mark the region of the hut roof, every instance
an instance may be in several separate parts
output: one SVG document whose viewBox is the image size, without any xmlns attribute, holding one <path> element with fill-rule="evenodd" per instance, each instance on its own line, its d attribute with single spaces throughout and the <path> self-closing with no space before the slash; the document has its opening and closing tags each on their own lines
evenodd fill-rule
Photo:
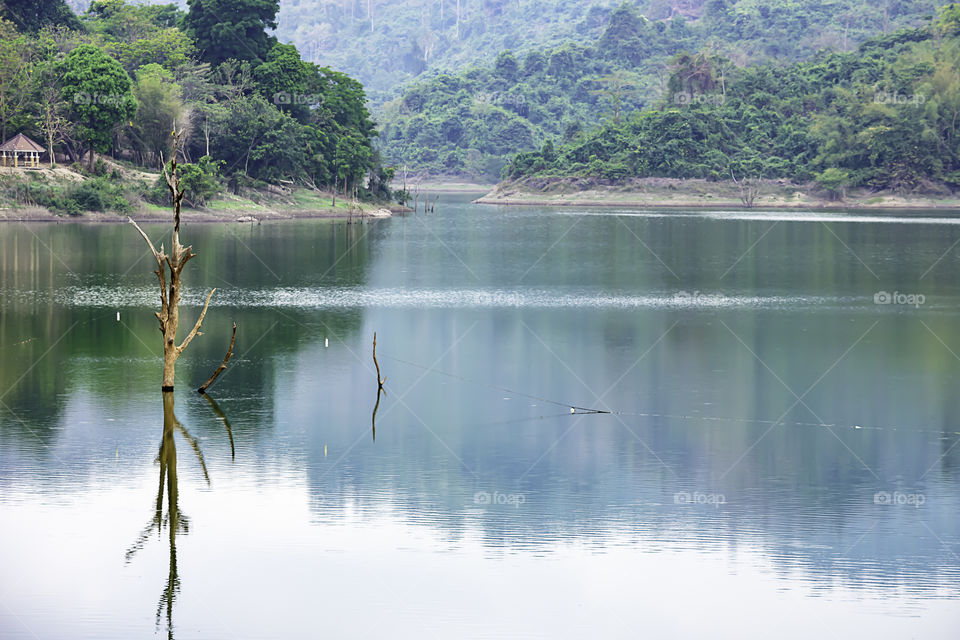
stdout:
<svg viewBox="0 0 960 640">
<path fill-rule="evenodd" d="M 12 152 L 16 151 L 23 152 L 33 152 L 44 153 L 45 149 L 41 146 L 26 136 L 21 133 L 15 136 L 0 146 L 0 152 Z"/>
</svg>

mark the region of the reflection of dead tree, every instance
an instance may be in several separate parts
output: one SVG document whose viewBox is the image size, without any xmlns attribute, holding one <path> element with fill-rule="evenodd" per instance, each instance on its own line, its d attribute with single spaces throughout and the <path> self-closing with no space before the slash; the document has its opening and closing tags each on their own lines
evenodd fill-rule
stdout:
<svg viewBox="0 0 960 640">
<path fill-rule="evenodd" d="M 232 356 L 236 337 L 237 326 L 235 322 L 233 324 L 232 337 L 225 357 L 220 365 L 216 370 L 202 386 L 198 388 L 198 393 L 205 395 L 206 391 L 214 382 L 217 378 L 226 368 L 228 362 Z"/>
<path fill-rule="evenodd" d="M 214 399 L 207 394 L 203 394 L 203 396 L 209 404 L 217 417 L 224 424 L 231 448 L 231 457 L 232 461 L 235 460 L 235 448 L 231 425 L 227 417 Z"/>
<path fill-rule="evenodd" d="M 373 439 L 375 442 L 376 430 L 376 426 L 375 421 L 380 402 L 381 396 L 386 394 L 385 387 L 384 389 L 385 378 L 381 378 L 380 370 L 376 355 L 376 332 L 374 332 L 373 345 L 373 360 L 375 365 L 378 384 L 377 398 L 372 415 L 372 433 Z"/>
<path fill-rule="evenodd" d="M 376 422 L 375 422 L 378 409 L 381 398 L 381 395 L 386 392 L 382 388 L 378 388 L 377 394 L 377 398 L 372 414 L 372 436 L 374 443 L 376 436 Z"/>
<path fill-rule="evenodd" d="M 180 177 L 177 171 L 177 156 L 182 145 L 183 130 L 173 129 L 174 152 L 168 169 L 167 165 L 163 164 L 163 173 L 173 199 L 174 215 L 171 254 L 167 255 L 164 251 L 162 243 L 159 252 L 145 233 L 133 220 L 128 218 L 147 243 L 158 265 L 155 275 L 159 278 L 161 298 L 161 311 L 154 313 L 158 319 L 163 337 L 164 357 L 162 391 L 173 391 L 174 383 L 174 372 L 176 360 L 194 338 L 200 334 L 200 328 L 215 289 L 211 290 L 207 297 L 201 313 L 194 326 L 179 346 L 175 343 L 179 322 L 179 307 L 182 289 L 181 273 L 186 263 L 196 255 L 190 246 L 181 246 L 179 235 L 181 215 L 181 207 L 185 192 L 180 186 Z M 169 286 L 167 282 L 167 269 L 169 269 Z"/>
<path fill-rule="evenodd" d="M 746 208 L 753 208 L 755 200 L 759 194 L 760 186 L 760 178 L 749 178 L 745 177 L 739 180 L 735 176 L 731 167 L 731 176 L 734 182 L 739 188 L 741 201 Z"/>
<path fill-rule="evenodd" d="M 156 623 L 159 628 L 161 616 L 165 613 L 168 638 L 173 639 L 173 610 L 176 597 L 180 590 L 176 550 L 176 535 L 181 532 L 185 534 L 189 533 L 189 518 L 180 512 L 178 505 L 178 492 L 177 461 L 174 436 L 175 429 L 191 440 L 206 475 L 205 465 L 195 440 L 188 434 L 174 414 L 174 398 L 172 392 L 163 392 L 164 419 L 162 440 L 157 459 L 160 465 L 159 486 L 153 516 L 145 529 L 125 554 L 126 561 L 130 562 L 141 549 L 154 531 L 160 532 L 166 526 L 169 533 L 169 566 L 167 580 L 159 600 L 156 612 Z M 163 515 L 163 497 L 166 480 L 168 509 L 166 516 Z"/>
</svg>

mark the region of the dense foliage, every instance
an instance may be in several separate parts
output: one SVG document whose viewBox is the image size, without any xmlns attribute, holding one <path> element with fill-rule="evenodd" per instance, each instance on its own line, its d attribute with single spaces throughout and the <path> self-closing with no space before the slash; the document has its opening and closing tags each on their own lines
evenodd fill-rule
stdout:
<svg viewBox="0 0 960 640">
<path fill-rule="evenodd" d="M 309 60 L 334 67 L 360 79 L 376 97 L 391 92 L 398 85 L 424 71 L 451 73 L 479 63 L 489 64 L 499 52 L 509 49 L 521 56 L 530 50 L 548 50 L 567 41 L 593 45 L 601 35 L 611 13 L 623 0 L 283 0 L 278 17 L 278 36 L 299 46 Z M 632 0 L 629 4 L 655 23 L 677 18 L 694 25 L 704 39 L 736 43 L 742 55 L 741 64 L 758 56 L 797 57 L 809 55 L 821 47 L 851 47 L 868 35 L 889 32 L 925 14 L 932 14 L 936 2 L 929 0 L 891 0 L 877 3 L 855 0 Z M 632 46 L 632 54 L 655 53 L 656 46 L 648 47 L 642 36 Z"/>
<path fill-rule="evenodd" d="M 64 0 L 1 0 L 0 5 L 0 17 L 16 25 L 18 29 L 27 32 L 35 32 L 45 26 L 66 26 L 74 29 L 81 27 L 76 16 Z"/>
<path fill-rule="evenodd" d="M 234 188 L 260 182 L 297 182 L 369 197 L 365 184 L 372 181 L 379 193 L 384 172 L 371 143 L 377 134 L 366 105 L 366 95 L 360 84 L 344 74 L 302 60 L 295 46 L 280 44 L 263 30 L 273 24 L 277 0 L 194 0 L 187 14 L 174 5 L 134 5 L 121 0 L 95 0 L 78 20 L 48 21 L 29 34 L 15 23 L 0 20 L 0 135 L 4 140 L 20 130 L 73 162 L 87 161 L 93 173 L 94 151 L 156 170 L 171 151 L 173 126 L 186 129 L 185 170 L 199 190 L 193 202 L 202 203 L 211 196 L 211 182 L 223 181 Z"/>
<path fill-rule="evenodd" d="M 687 92 L 671 91 L 669 84 L 682 51 L 702 51 L 700 56 L 687 56 L 697 64 L 713 64 L 720 84 L 733 69 L 772 58 L 792 60 L 809 58 L 819 49 L 848 51 L 867 35 L 879 33 L 896 25 L 926 25 L 936 3 L 923 0 L 889 3 L 885 9 L 851 0 L 833 0 L 803 3 L 781 0 L 769 2 L 712 0 L 708 2 L 659 2 L 623 3 L 615 9 L 594 12 L 591 24 L 602 24 L 593 38 L 580 38 L 589 44 L 569 43 L 553 48 L 501 53 L 490 65 L 475 67 L 456 74 L 439 74 L 407 87 L 402 97 L 386 104 L 379 117 L 384 124 L 382 139 L 384 156 L 396 165 L 435 174 L 465 174 L 493 178 L 514 153 L 541 147 L 547 140 L 569 141 L 582 130 L 596 126 L 602 118 L 616 125 L 630 112 L 659 103 L 665 94 L 678 101 L 701 99 L 701 87 L 691 86 Z"/>
<path fill-rule="evenodd" d="M 728 69 L 720 82 L 723 61 L 703 55 L 676 58 L 665 99 L 659 107 L 633 113 L 620 123 L 609 122 L 558 147 L 547 145 L 539 151 L 518 154 L 505 170 L 505 177 L 586 175 L 616 180 L 627 177 L 713 178 L 786 178 L 798 181 L 817 180 L 826 191 L 837 193 L 848 187 L 906 190 L 960 188 L 960 12 L 955 4 L 942 10 L 942 17 L 929 27 L 902 31 L 867 41 L 855 53 L 824 53 L 805 63 Z M 694 100 L 675 101 L 675 95 L 697 96 Z"/>
</svg>

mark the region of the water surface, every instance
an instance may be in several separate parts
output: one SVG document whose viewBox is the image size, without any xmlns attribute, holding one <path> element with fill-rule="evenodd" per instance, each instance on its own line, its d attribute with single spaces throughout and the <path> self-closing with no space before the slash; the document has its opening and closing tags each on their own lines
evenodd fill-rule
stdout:
<svg viewBox="0 0 960 640">
<path fill-rule="evenodd" d="M 218 288 L 203 330 L 179 362 L 177 391 L 166 409 L 160 391 L 160 342 L 152 312 L 158 296 L 143 245 L 129 225 L 4 224 L 0 233 L 0 637 L 16 638 L 470 637 L 953 638 L 960 622 L 960 358 L 957 218 L 931 213 L 708 212 L 481 207 L 451 197 L 436 213 L 357 224 L 307 220 L 236 226 L 187 224 L 184 235 L 200 254 L 188 267 L 184 325 L 191 323 L 208 288 Z M 233 321 L 239 326 L 235 357 L 207 401 L 193 391 L 223 359 Z M 371 348 L 374 331 L 387 394 L 379 398 Z"/>
</svg>

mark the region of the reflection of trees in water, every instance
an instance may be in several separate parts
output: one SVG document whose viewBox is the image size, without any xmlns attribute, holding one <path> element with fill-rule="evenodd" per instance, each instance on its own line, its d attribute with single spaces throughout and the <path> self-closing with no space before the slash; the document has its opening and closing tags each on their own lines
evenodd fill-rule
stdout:
<svg viewBox="0 0 960 640">
<path fill-rule="evenodd" d="M 116 396 L 125 391 L 136 392 L 147 378 L 134 360 L 162 358 L 155 344 L 156 321 L 151 309 L 120 309 L 122 324 L 116 321 L 117 308 L 64 306 L 56 300 L 64 287 L 108 286 L 119 291 L 125 286 L 151 286 L 137 269 L 120 278 L 145 255 L 143 246 L 130 242 L 129 230 L 115 225 L 0 225 L 0 394 L 8 410 L 0 411 L 4 435 L 31 443 L 29 448 L 40 453 L 56 439 L 58 419 L 72 391 L 81 387 L 93 394 Z M 199 225 L 190 231 L 203 251 L 191 262 L 195 272 L 188 286 L 199 293 L 204 287 L 273 287 L 295 285 L 361 286 L 366 282 L 375 244 L 386 232 L 378 225 L 352 225 L 314 221 L 296 221 L 282 224 L 250 225 L 239 231 L 222 225 Z M 363 315 L 359 310 L 312 311 L 218 306 L 215 319 L 206 321 L 203 340 L 194 341 L 186 358 L 178 363 L 183 381 L 196 388 L 223 359 L 223 347 L 230 341 L 231 321 L 238 322 L 237 352 L 228 373 L 231 387 L 271 402 L 276 372 L 271 356 L 295 352 L 308 337 L 333 333 L 346 340 L 360 328 Z M 193 322 L 199 307 L 184 307 L 185 322 Z M 154 225 L 144 225 L 147 233 L 155 233 Z M 109 360 L 117 366 L 99 366 Z"/>
<path fill-rule="evenodd" d="M 210 482 L 202 452 L 196 439 L 192 436 L 174 414 L 174 392 L 163 392 L 163 434 L 157 458 L 160 466 L 159 485 L 151 519 L 136 540 L 126 552 L 125 557 L 128 564 L 145 545 L 154 532 L 159 536 L 166 528 L 169 545 L 169 564 L 168 575 L 156 609 L 156 623 L 159 628 L 161 617 L 165 617 L 168 638 L 174 638 L 173 612 L 176 598 L 180 590 L 180 581 L 178 573 L 176 539 L 178 533 L 189 534 L 190 520 L 181 510 L 178 501 L 177 455 L 174 434 L 178 433 L 189 443 L 197 458 L 208 486 Z M 233 453 L 233 437 L 229 421 L 212 398 L 206 397 L 213 411 L 224 424 L 231 444 L 231 453 Z M 164 515 L 163 503 L 165 486 L 167 498 L 167 511 Z"/>
<path fill-rule="evenodd" d="M 760 555 L 780 572 L 801 571 L 811 583 L 916 595 L 957 582 L 960 565 L 924 525 L 946 542 L 959 538 L 956 465 L 937 457 L 960 459 L 955 438 L 940 434 L 838 426 L 833 431 L 809 423 L 814 419 L 800 407 L 778 424 L 749 420 L 750 416 L 775 418 L 795 400 L 772 375 L 751 358 L 699 349 L 715 335 L 695 324 L 663 340 L 665 347 L 636 368 L 630 381 L 647 416 L 586 416 L 568 433 L 573 416 L 522 417 L 508 427 L 488 421 L 490 398 L 478 384 L 449 383 L 450 376 L 430 376 L 406 398 L 410 411 L 400 411 L 385 398 L 376 417 L 383 428 L 374 450 L 358 447 L 334 469 L 323 458 L 323 445 L 350 446 L 354 434 L 345 428 L 314 440 L 308 472 L 312 508 L 335 523 L 346 508 L 375 516 L 394 511 L 406 522 L 429 525 L 452 540 L 479 534 L 490 548 L 544 550 L 571 541 L 602 545 L 627 540 L 641 547 L 730 548 L 739 544 Z M 868 389 L 876 377 L 846 374 L 839 389 L 826 387 L 813 405 L 827 418 L 838 420 L 860 413 L 868 425 L 916 425 L 891 401 Z M 891 469 L 914 482 L 926 475 L 929 498 L 923 512 L 883 509 L 873 504 L 874 492 L 888 488 L 857 461 L 851 449 L 885 478 Z M 797 361 L 796 351 L 782 349 L 767 358 L 776 372 L 809 368 L 808 385 L 835 359 Z M 506 321 L 477 344 L 497 344 L 500 351 L 524 354 L 523 331 L 511 331 Z M 728 503 L 720 508 L 674 505 L 675 492 L 723 492 Z M 623 321 L 606 332 L 628 345 L 643 343 L 643 334 L 625 313 L 614 316 Z M 475 505 L 476 491 L 527 496 L 520 508 Z M 360 424 L 361 414 L 339 404 L 330 406 L 327 425 Z M 750 344 L 765 344 L 778 335 L 759 323 L 746 329 L 730 321 Z M 284 400 L 290 421 L 309 414 L 316 403 L 293 396 Z M 385 351 L 391 379 L 407 386 L 415 378 Z M 944 394 L 939 417 L 948 425 L 960 414 L 957 403 Z M 356 380 L 347 380 L 326 390 L 331 398 L 349 397 Z M 595 370 L 620 371 L 627 368 L 605 352 Z M 529 372 L 519 366 L 515 379 L 535 379 L 538 362 L 532 359 Z M 545 316 L 575 333 L 577 320 Z M 709 373 L 713 356 L 723 364 L 723 376 Z M 869 415 L 848 396 L 873 401 Z M 420 411 L 437 438 L 412 416 Z M 874 352 L 859 355 L 870 369 Z M 353 396 L 368 403 L 366 386 Z M 576 351 L 571 362 L 589 362 Z M 710 413 L 733 419 L 711 420 Z"/>
</svg>

